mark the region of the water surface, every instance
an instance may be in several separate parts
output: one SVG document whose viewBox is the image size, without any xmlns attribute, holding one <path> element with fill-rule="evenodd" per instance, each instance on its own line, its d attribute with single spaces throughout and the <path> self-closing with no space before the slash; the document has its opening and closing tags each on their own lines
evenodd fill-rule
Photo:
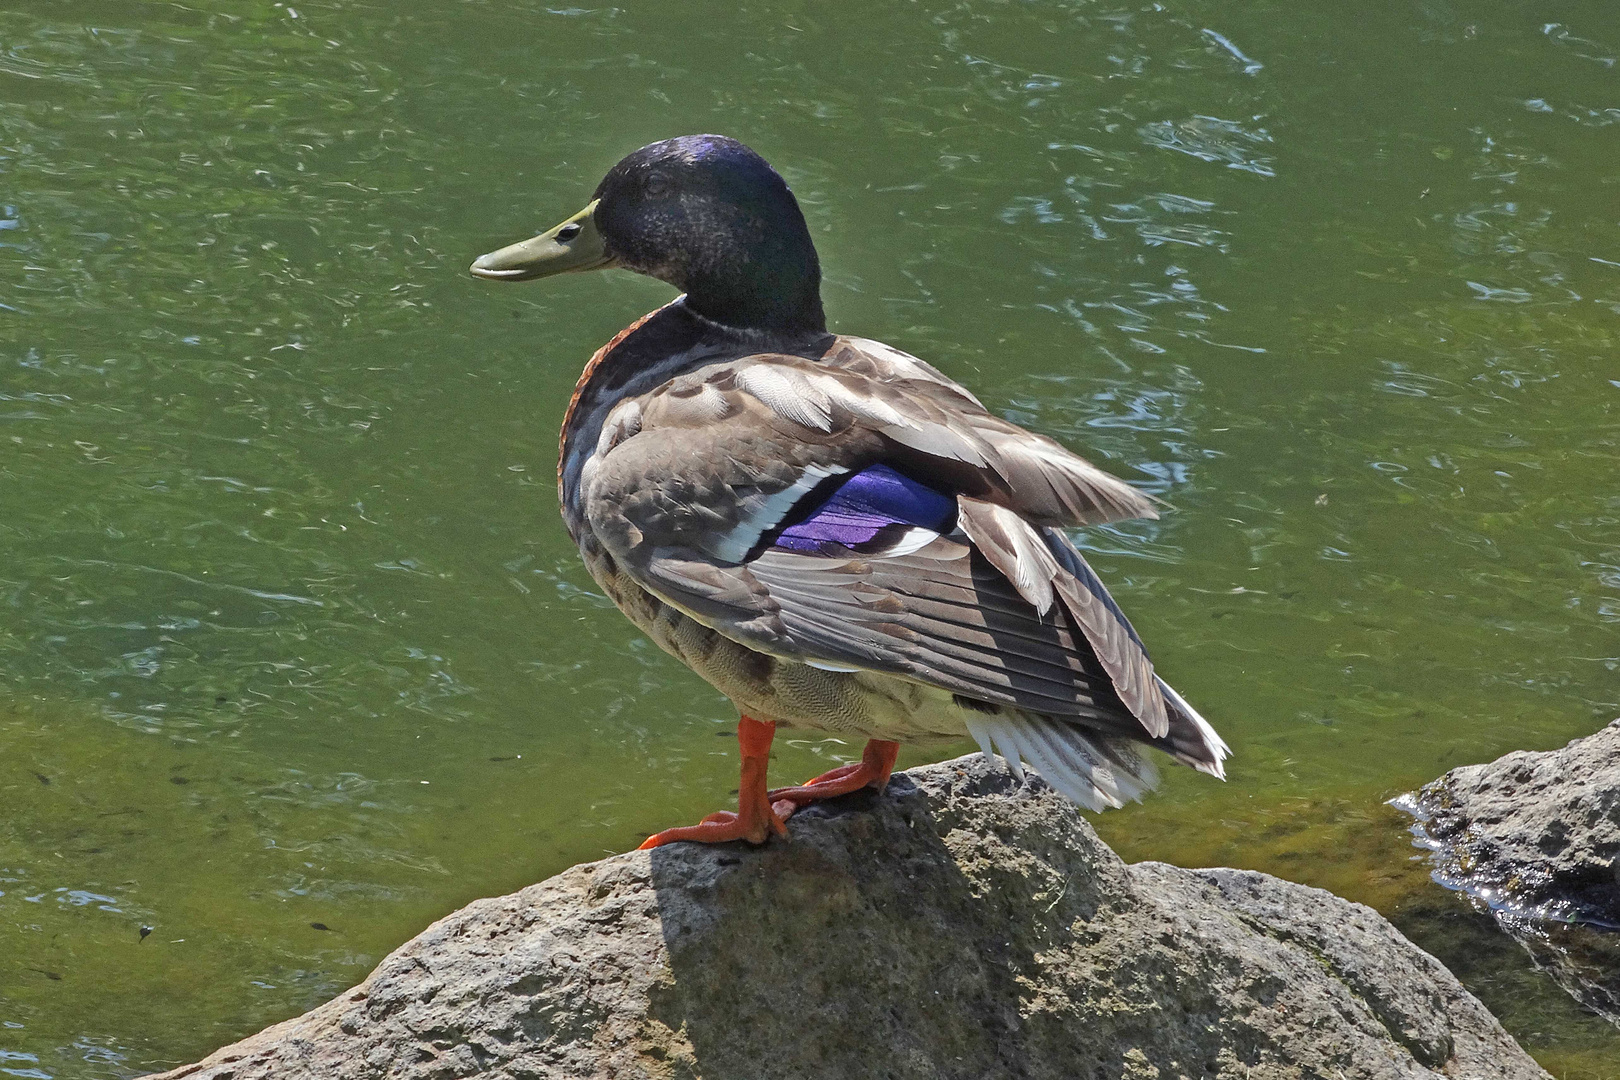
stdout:
<svg viewBox="0 0 1620 1080">
<path fill-rule="evenodd" d="M 1550 1069 L 1570 1079 L 1620 1077 L 1620 1036 L 1582 1013 L 1427 875 L 1385 799 L 1455 766 L 1585 735 L 1620 712 L 1620 213 L 1620 35 L 1605 3 L 1406 2 L 1371 10 L 1317 1 L 1124 5 L 1046 0 L 857 5 L 685 3 L 583 8 L 468 2 L 207 5 L 65 2 L 0 12 L 0 1064 L 5 1077 L 115 1077 L 179 1062 L 325 1000 L 434 918 L 477 896 L 505 892 L 725 804 L 736 779 L 724 699 L 634 633 L 585 575 L 554 511 L 555 430 L 580 367 L 592 350 L 670 290 L 619 271 L 503 288 L 466 277 L 470 257 L 572 214 L 619 155 L 656 137 L 717 130 L 751 142 L 789 177 L 821 249 L 834 328 L 880 338 L 935 362 L 1006 416 L 1058 438 L 1176 507 L 1160 521 L 1091 530 L 1080 539 L 1176 685 L 1216 723 L 1236 751 L 1227 785 L 1172 768 L 1155 799 L 1095 820 L 1126 857 L 1257 867 L 1373 904 L 1442 956 Z M 859 753 L 858 745 L 780 737 L 772 775 L 793 780 Z"/>
</svg>

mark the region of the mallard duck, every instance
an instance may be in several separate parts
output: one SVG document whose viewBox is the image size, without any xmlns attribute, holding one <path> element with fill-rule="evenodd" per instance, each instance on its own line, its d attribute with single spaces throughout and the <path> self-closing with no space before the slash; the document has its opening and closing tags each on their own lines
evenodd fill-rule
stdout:
<svg viewBox="0 0 1620 1080">
<path fill-rule="evenodd" d="M 650 143 L 609 170 L 584 209 L 549 231 L 477 258 L 472 274 L 503 282 L 618 266 L 665 281 L 683 294 L 623 329 L 587 362 L 562 423 L 558 477 L 562 515 L 594 580 L 647 636 L 725 694 L 738 707 L 741 777 L 737 808 L 647 838 L 644 849 L 676 841 L 766 841 L 801 804 L 887 783 L 901 743 L 973 739 L 1021 777 L 1025 762 L 1068 798 L 1091 809 L 1119 806 L 1153 786 L 1155 770 L 1132 744 L 1145 744 L 1218 778 L 1229 750 L 1212 727 L 1156 673 L 1138 634 L 1063 529 L 1156 515 L 1153 500 L 1054 442 L 990 413 L 973 394 L 922 360 L 880 342 L 828 332 L 821 299 L 819 257 L 791 189 L 763 158 L 731 137 L 695 135 Z M 765 763 L 778 725 L 867 739 L 861 760 L 792 787 L 768 789 Z"/>
</svg>

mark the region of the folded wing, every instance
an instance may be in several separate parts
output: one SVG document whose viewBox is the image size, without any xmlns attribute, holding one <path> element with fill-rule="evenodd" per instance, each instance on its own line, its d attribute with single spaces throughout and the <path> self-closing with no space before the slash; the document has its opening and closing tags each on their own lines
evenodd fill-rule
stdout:
<svg viewBox="0 0 1620 1080">
<path fill-rule="evenodd" d="M 1031 760 L 1055 737 L 1076 761 L 1076 743 L 995 715 L 1000 706 L 1102 736 L 1104 766 L 1123 776 L 1138 775 L 1106 748 L 1112 736 L 1142 740 L 1217 775 L 1226 749 L 1205 722 L 1157 677 L 1136 632 L 1058 525 L 1153 513 L 1147 498 L 1051 442 L 988 415 L 968 394 L 922 363 L 886 380 L 866 373 L 872 357 L 859 351 L 841 365 L 820 367 L 796 357 L 751 357 L 691 373 L 624 407 L 635 412 L 610 422 L 585 478 L 585 509 L 592 528 L 618 563 L 647 589 L 730 638 L 766 653 L 820 666 L 890 673 L 942 688 L 986 707 L 976 733 L 1016 761 L 1020 745 Z M 1062 765 L 1048 753 L 1043 774 Z"/>
</svg>

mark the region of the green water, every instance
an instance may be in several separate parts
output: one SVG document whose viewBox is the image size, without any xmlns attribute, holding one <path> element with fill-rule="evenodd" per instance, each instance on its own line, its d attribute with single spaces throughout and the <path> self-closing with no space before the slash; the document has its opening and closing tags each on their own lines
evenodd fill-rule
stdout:
<svg viewBox="0 0 1620 1080">
<path fill-rule="evenodd" d="M 577 8 L 518 2 L 296 2 L 32 3 L 0 14 L 0 1076 L 112 1078 L 180 1062 L 325 1000 L 434 918 L 725 805 L 736 782 L 729 706 L 645 640 L 594 591 L 555 515 L 555 433 L 578 370 L 595 347 L 670 291 L 618 272 L 501 287 L 467 277 L 470 258 L 576 211 L 608 164 L 644 141 L 699 130 L 734 134 L 764 152 L 794 185 L 822 253 L 831 323 L 928 357 L 1007 415 L 1066 442 L 1177 507 L 1160 522 L 1089 531 L 1082 541 L 1172 679 L 1234 746 L 1228 784 L 1173 769 L 1153 801 L 1097 820 L 1125 856 L 1257 867 L 1374 904 L 1450 963 L 1557 1076 L 1620 1077 L 1620 1033 L 1586 1017 L 1453 897 L 1431 885 L 1387 799 L 1457 765 L 1589 734 L 1620 709 L 1620 36 L 1609 3 L 1250 3 L 662 4 Z M 796 780 L 860 750 L 828 739 L 779 738 L 772 776 Z"/>
</svg>

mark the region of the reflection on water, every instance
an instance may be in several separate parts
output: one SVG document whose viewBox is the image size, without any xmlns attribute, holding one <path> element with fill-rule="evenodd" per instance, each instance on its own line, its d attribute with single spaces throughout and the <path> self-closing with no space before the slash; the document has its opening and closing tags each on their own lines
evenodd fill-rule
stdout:
<svg viewBox="0 0 1620 1080">
<path fill-rule="evenodd" d="M 1619 713 L 1620 497 L 1616 495 L 1620 249 L 1609 246 L 1616 40 L 1602 4 L 1566 3 L 1550 23 L 1503 2 L 1358 10 L 1322 3 L 1133 7 L 1056 1 L 852 7 L 549 8 L 538 4 L 296 4 L 235 0 L 208 9 L 82 1 L 0 18 L 0 667 L 0 1073 L 110 1077 L 185 1059 L 332 995 L 432 918 L 475 896 L 506 891 L 716 807 L 736 783 L 727 704 L 636 634 L 593 589 L 554 514 L 555 429 L 584 357 L 668 290 L 647 280 L 602 274 L 498 291 L 464 278 L 468 257 L 570 212 L 628 148 L 681 131 L 723 130 L 758 146 L 794 184 L 822 252 L 833 323 L 931 358 L 1007 416 L 1064 440 L 1175 508 L 1159 520 L 1091 530 L 1080 537 L 1176 684 L 1217 722 L 1237 753 L 1228 785 L 1172 769 L 1158 798 L 1097 822 L 1128 857 L 1259 867 L 1375 904 L 1452 964 L 1556 1074 L 1610 1078 L 1620 1041 L 1582 1019 L 1513 953 L 1495 953 L 1426 877 L 1382 800 L 1459 764 L 1562 743 Z M 775 774 L 798 779 L 859 751 L 833 739 L 780 739 Z"/>
</svg>

